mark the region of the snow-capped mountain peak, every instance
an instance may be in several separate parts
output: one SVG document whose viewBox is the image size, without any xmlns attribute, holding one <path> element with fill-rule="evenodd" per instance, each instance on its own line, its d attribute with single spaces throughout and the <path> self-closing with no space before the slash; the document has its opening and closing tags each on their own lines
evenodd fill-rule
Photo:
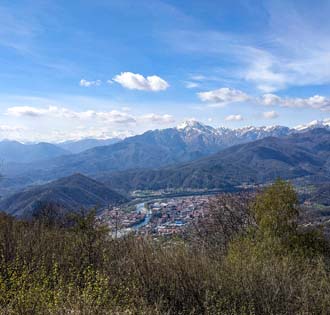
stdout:
<svg viewBox="0 0 330 315">
<path fill-rule="evenodd" d="M 201 127 L 205 127 L 205 125 L 200 122 L 199 122 L 196 120 L 190 119 L 192 120 L 188 120 L 184 121 L 177 126 L 177 129 L 182 130 L 182 129 L 191 128 L 195 128 L 199 129 Z"/>
<path fill-rule="evenodd" d="M 176 129 L 181 132 L 185 132 L 204 133 L 216 133 L 216 129 L 210 126 L 204 124 L 196 120 L 187 120 L 177 126 Z"/>
<path fill-rule="evenodd" d="M 329 128 L 330 126 L 330 117 L 329 119 L 319 120 L 314 120 L 307 124 L 303 125 L 299 125 L 294 128 L 295 130 L 300 131 L 305 131 L 310 129 L 321 128 Z"/>
<path fill-rule="evenodd" d="M 248 126 L 235 129 L 224 127 L 215 128 L 204 124 L 195 120 L 188 120 L 177 126 L 176 128 L 184 142 L 196 145 L 196 147 L 213 147 L 214 150 L 225 148 L 233 145 L 258 140 L 267 137 L 280 137 L 287 136 L 291 134 L 303 131 L 304 132 L 316 128 L 330 128 L 330 119 L 326 119 L 321 121 L 316 120 L 305 125 L 297 126 L 296 129 L 278 125 L 266 126 Z"/>
</svg>

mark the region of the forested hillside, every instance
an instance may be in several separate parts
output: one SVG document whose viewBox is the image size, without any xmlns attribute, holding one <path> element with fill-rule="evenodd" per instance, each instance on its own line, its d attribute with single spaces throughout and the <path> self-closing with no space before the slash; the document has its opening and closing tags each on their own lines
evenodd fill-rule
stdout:
<svg viewBox="0 0 330 315">
<path fill-rule="evenodd" d="M 330 131 L 323 129 L 315 129 L 307 132 L 296 134 L 281 138 L 271 137 L 249 143 L 231 147 L 211 156 L 188 163 L 160 169 L 154 169 L 134 170 L 99 176 L 98 178 L 112 187 L 128 190 L 141 189 L 194 188 L 220 188 L 229 189 L 234 186 L 244 183 L 253 184 L 260 184 L 275 180 L 276 178 L 291 179 L 299 178 L 309 180 L 330 180 Z"/>
<path fill-rule="evenodd" d="M 99 210 L 105 208 L 103 207 L 118 205 L 127 201 L 127 198 L 117 193 L 101 183 L 80 174 L 75 174 L 68 177 L 57 180 L 44 185 L 35 186 L 27 188 L 20 192 L 9 196 L 0 201 L 0 209 L 11 215 L 22 217 L 30 217 L 37 208 L 44 204 L 56 204 L 66 211 L 78 211 L 82 209 L 90 209 L 94 207 Z"/>
</svg>

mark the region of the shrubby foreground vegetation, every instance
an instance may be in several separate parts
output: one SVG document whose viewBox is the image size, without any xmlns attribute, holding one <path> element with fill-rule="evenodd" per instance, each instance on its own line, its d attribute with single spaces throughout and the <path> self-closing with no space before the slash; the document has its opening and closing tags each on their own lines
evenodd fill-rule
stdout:
<svg viewBox="0 0 330 315">
<path fill-rule="evenodd" d="M 130 237 L 116 240 L 110 238 L 108 230 L 101 224 L 96 222 L 94 213 L 64 217 L 54 215 L 54 209 L 46 209 L 30 222 L 19 221 L 4 214 L 0 215 L 0 314 L 7 314 L 203 314 L 330 314 L 330 257 L 329 244 L 320 230 L 308 230 L 298 225 L 299 210 L 296 194 L 289 184 L 279 181 L 251 201 L 238 197 L 220 197 L 213 202 L 210 209 L 210 216 L 191 229 L 185 237 L 165 241 Z"/>
</svg>

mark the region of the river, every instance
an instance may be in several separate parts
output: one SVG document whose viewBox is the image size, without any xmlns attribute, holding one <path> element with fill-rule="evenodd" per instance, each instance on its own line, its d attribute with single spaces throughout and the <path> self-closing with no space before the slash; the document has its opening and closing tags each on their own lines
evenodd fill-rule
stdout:
<svg viewBox="0 0 330 315">
<path fill-rule="evenodd" d="M 148 224 L 152 216 L 152 211 L 147 208 L 145 208 L 145 204 L 144 202 L 136 205 L 136 212 L 139 213 L 145 214 L 145 215 L 144 219 L 140 222 L 136 224 L 135 224 L 131 227 L 135 230 L 138 230 L 144 226 Z"/>
<path fill-rule="evenodd" d="M 119 238 L 129 234 L 135 231 L 137 231 L 149 223 L 152 216 L 152 211 L 145 207 L 145 202 L 141 203 L 140 203 L 135 206 L 135 211 L 138 213 L 146 214 L 143 220 L 135 224 L 131 226 L 133 227 L 120 229 L 116 232 L 118 233 L 113 232 L 111 236 Z"/>
</svg>

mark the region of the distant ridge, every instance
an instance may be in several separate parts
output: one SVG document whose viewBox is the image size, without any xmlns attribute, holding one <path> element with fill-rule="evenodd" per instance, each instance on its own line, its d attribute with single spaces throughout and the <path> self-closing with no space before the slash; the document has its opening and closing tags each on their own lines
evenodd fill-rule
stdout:
<svg viewBox="0 0 330 315">
<path fill-rule="evenodd" d="M 215 154 L 235 145 L 245 144 L 270 137 L 281 138 L 315 129 L 320 127 L 324 130 L 329 130 L 329 125 L 327 120 L 300 127 L 296 129 L 280 126 L 248 127 L 233 129 L 223 127 L 215 128 L 196 121 L 190 120 L 174 128 L 148 131 L 140 135 L 129 137 L 112 145 L 100 146 L 78 153 L 26 164 L 6 164 L 2 171 L 5 179 L 0 185 L 0 193 L 7 195 L 9 191 L 14 191 L 35 183 L 45 182 L 76 173 L 82 173 L 88 176 L 97 177 L 106 174 L 131 170 L 135 171 L 146 169 L 170 168 L 176 165 L 193 161 Z M 247 172 L 245 166 L 242 174 Z"/>
<path fill-rule="evenodd" d="M 104 146 L 113 144 L 123 140 L 119 138 L 101 139 L 85 138 L 87 139 L 76 140 L 72 140 L 59 143 L 55 144 L 59 147 L 72 153 L 79 153 L 92 148 L 100 146 Z"/>
<path fill-rule="evenodd" d="M 214 128 L 195 121 L 189 121 L 179 127 L 148 131 L 140 135 L 127 138 L 117 143 L 105 146 L 99 146 L 70 156 L 60 157 L 46 161 L 25 165 L 21 168 L 17 165 L 11 168 L 9 167 L 4 171 L 11 176 L 21 176 L 25 174 L 31 177 L 48 180 L 69 175 L 76 172 L 80 172 L 89 175 L 94 175 L 100 173 L 118 171 L 137 168 L 157 168 L 184 162 L 188 162 L 215 153 L 228 147 L 237 144 L 249 142 L 269 136 L 284 136 L 291 133 L 289 128 L 280 126 L 255 128 L 249 127 L 240 129 Z"/>
<path fill-rule="evenodd" d="M 53 144 L 42 142 L 35 144 L 23 144 L 17 141 L 8 140 L 0 141 L 0 160 L 7 162 L 14 162 L 25 163 L 54 158 L 59 156 L 64 155 L 70 154 L 70 152 Z"/>
<path fill-rule="evenodd" d="M 59 204 L 68 211 L 78 211 L 82 208 L 88 209 L 93 207 L 97 207 L 101 208 L 110 205 L 116 205 L 128 201 L 125 197 L 112 190 L 105 185 L 92 179 L 80 174 L 75 174 L 68 177 L 62 178 L 44 185 L 36 186 L 24 189 L 23 191 L 16 193 L 0 201 L 0 210 L 4 211 L 15 216 L 29 216 L 33 211 L 36 205 L 40 202 L 47 202 Z"/>
</svg>

